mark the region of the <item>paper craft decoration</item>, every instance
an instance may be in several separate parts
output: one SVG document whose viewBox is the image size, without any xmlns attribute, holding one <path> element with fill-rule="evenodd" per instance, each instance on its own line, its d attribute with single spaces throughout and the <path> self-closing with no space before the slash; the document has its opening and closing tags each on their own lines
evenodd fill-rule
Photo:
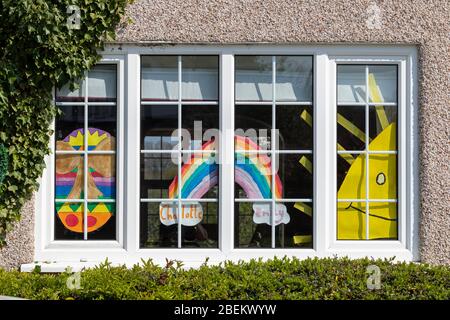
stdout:
<svg viewBox="0 0 450 320">
<path fill-rule="evenodd" d="M 235 181 L 244 191 L 247 197 L 251 199 L 271 199 L 271 159 L 265 155 L 245 152 L 245 150 L 261 150 L 261 148 L 249 138 L 240 136 L 235 136 L 235 146 L 237 151 L 242 151 L 235 154 Z M 212 188 L 218 183 L 218 172 L 219 168 L 215 156 L 215 142 L 212 140 L 205 143 L 202 147 L 203 152 L 199 152 L 192 155 L 190 161 L 183 165 L 181 172 L 182 186 L 181 195 L 183 199 L 200 199 Z M 169 198 L 173 199 L 178 196 L 178 178 L 176 175 L 169 187 Z M 279 199 L 282 198 L 282 185 L 278 174 L 275 174 L 275 198 Z M 271 221 L 257 217 L 254 209 L 254 219 L 255 223 L 271 223 Z M 288 223 L 290 219 L 289 215 L 286 211 L 283 217 L 279 223 Z M 163 204 L 160 205 L 160 213 L 164 211 Z M 167 223 L 162 220 L 160 215 L 161 223 Z M 181 224 L 185 224 L 183 218 Z"/>
<path fill-rule="evenodd" d="M 101 199 L 115 199 L 115 157 L 110 155 L 97 154 L 89 156 L 89 165 L 87 178 L 88 192 L 87 199 L 100 199 L 99 203 L 88 203 L 87 222 L 88 228 L 87 232 L 91 232 L 96 230 L 103 226 L 111 217 L 114 213 L 114 204 L 101 202 Z M 83 155 L 77 154 L 58 154 L 56 160 L 55 199 L 84 199 L 84 160 Z M 63 202 L 56 202 L 55 206 L 58 217 L 67 229 L 82 234 L 84 222 L 83 203 Z M 108 132 L 95 128 L 88 128 L 88 150 L 106 151 L 115 149 L 115 139 Z M 84 150 L 83 144 L 84 140 L 84 129 L 77 129 L 72 132 L 64 139 L 56 143 L 57 150 L 73 151 Z"/>
<path fill-rule="evenodd" d="M 397 166 L 396 155 L 387 154 L 385 155 L 371 155 L 369 159 L 369 184 L 370 198 L 375 199 L 396 199 Z M 338 202 L 338 221 L 337 232 L 338 239 L 366 239 L 366 213 L 365 202 Z M 397 212 L 396 203 L 382 202 L 371 202 L 369 209 L 369 239 L 385 239 L 397 237 Z M 358 199 L 365 198 L 366 175 L 365 168 L 365 156 L 362 154 L 355 159 L 341 185 L 338 192 L 338 199 Z M 391 123 L 388 127 L 381 132 L 369 145 L 369 149 L 374 150 L 387 150 L 389 143 L 395 141 L 396 123 Z"/>
<path fill-rule="evenodd" d="M 370 199 L 396 199 L 397 168 L 396 155 L 389 155 L 371 155 L 369 159 L 370 165 L 369 180 Z M 338 202 L 337 209 L 337 239 L 360 240 L 366 239 L 366 213 L 365 202 Z M 369 210 L 369 239 L 395 239 L 397 235 L 397 210 L 396 203 L 388 202 L 371 202 Z M 365 198 L 365 155 L 361 154 L 355 159 L 352 154 L 339 154 L 350 166 L 348 171 L 338 191 L 338 199 L 360 199 Z M 385 110 L 381 104 L 375 107 L 377 117 L 383 130 L 374 140 L 369 139 L 369 150 L 396 150 L 396 123 L 389 123 Z M 365 133 L 339 113 L 337 119 L 338 124 L 365 143 Z M 368 79 L 369 89 L 372 101 L 380 103 L 383 99 L 373 74 L 370 73 Z M 299 202 L 293 206 L 304 214 L 311 216 L 312 208 L 305 203 Z M 311 115 L 304 109 L 300 116 L 311 128 L 313 124 Z M 303 156 L 298 162 L 312 174 L 312 166 L 307 158 Z M 294 236 L 294 243 L 300 243 L 306 240 L 301 236 Z M 344 147 L 338 143 L 337 150 L 345 151 Z"/>
<path fill-rule="evenodd" d="M 272 226 L 271 208 L 271 204 L 267 203 L 254 203 L 252 207 L 253 207 L 254 213 L 253 220 L 255 224 L 260 224 L 264 223 Z M 275 227 L 280 224 L 288 224 L 290 221 L 290 217 L 288 213 L 285 205 L 281 204 L 276 204 L 275 206 L 274 223 Z"/>
<path fill-rule="evenodd" d="M 201 222 L 203 216 L 203 212 L 201 204 L 197 202 L 183 202 L 181 209 L 182 224 L 186 226 L 194 226 Z M 178 208 L 178 203 L 170 202 L 162 202 L 160 205 L 160 219 L 161 223 L 167 226 L 173 225 L 178 223 L 178 214 L 177 216 Z"/>
</svg>

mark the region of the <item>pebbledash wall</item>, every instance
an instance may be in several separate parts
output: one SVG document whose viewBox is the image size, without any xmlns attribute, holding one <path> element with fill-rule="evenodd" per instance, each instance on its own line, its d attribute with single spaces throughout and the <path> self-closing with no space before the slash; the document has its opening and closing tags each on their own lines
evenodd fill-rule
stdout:
<svg viewBox="0 0 450 320">
<path fill-rule="evenodd" d="M 418 69 L 419 117 L 418 125 L 419 139 L 419 191 L 420 201 L 419 231 L 420 261 L 436 264 L 450 264 L 450 143 L 450 2 L 446 0 L 423 1 L 419 0 L 376 1 L 358 0 L 351 1 L 339 0 L 167 0 L 159 1 L 141 0 L 127 7 L 127 15 L 134 22 L 117 31 L 117 44 L 139 44 L 145 46 L 185 44 L 214 44 L 218 45 L 235 44 L 299 44 L 372 44 L 413 45 L 417 46 L 419 57 Z M 0 267 L 13 268 L 33 261 L 34 251 L 34 197 L 22 209 L 22 219 L 8 236 L 8 246 L 0 250 Z M 379 7 L 381 17 L 379 28 L 368 28 L 369 7 L 374 3 Z"/>
</svg>

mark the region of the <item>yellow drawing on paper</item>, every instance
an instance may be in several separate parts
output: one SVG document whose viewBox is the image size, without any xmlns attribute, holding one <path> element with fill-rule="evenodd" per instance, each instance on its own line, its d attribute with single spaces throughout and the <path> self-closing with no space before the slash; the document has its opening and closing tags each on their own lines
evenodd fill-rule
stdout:
<svg viewBox="0 0 450 320">
<path fill-rule="evenodd" d="M 397 167 L 396 154 L 371 154 L 369 157 L 369 199 L 396 199 L 397 177 L 396 179 Z M 341 240 L 361 240 L 366 239 L 366 202 L 338 202 L 337 209 L 337 238 Z M 369 202 L 369 239 L 376 239 L 397 238 L 397 210 L 395 202 Z M 338 191 L 338 199 L 366 199 L 366 186 L 365 153 L 358 156 L 350 167 Z M 388 145 L 395 141 L 395 137 L 396 127 L 395 123 L 390 123 L 369 145 L 369 150 L 389 150 Z"/>
<path fill-rule="evenodd" d="M 371 154 L 368 159 L 369 167 L 368 200 L 387 200 L 385 201 L 369 201 L 369 210 L 366 209 L 366 153 L 361 153 L 355 158 L 353 154 L 347 153 L 337 153 L 350 166 L 340 187 L 337 195 L 338 199 L 359 199 L 359 201 L 337 202 L 337 240 L 365 240 L 368 234 L 368 239 L 397 239 L 397 203 L 388 201 L 397 199 L 397 157 L 395 153 L 382 153 L 382 151 L 396 151 L 396 122 L 389 123 L 384 107 L 378 103 L 383 103 L 383 97 L 376 83 L 374 75 L 370 72 L 368 80 L 371 102 L 377 103 L 375 109 L 381 131 L 373 140 L 369 138 L 368 147 L 370 151 L 381 151 L 380 154 Z M 337 123 L 361 141 L 365 142 L 366 134 L 342 115 L 337 113 Z M 293 206 L 304 214 L 311 216 L 312 210 L 306 203 L 298 202 Z M 310 126 L 313 127 L 312 116 L 304 109 L 299 117 Z M 312 174 L 312 164 L 304 155 L 298 162 Z M 345 151 L 345 148 L 337 142 L 337 151 Z M 296 236 L 293 242 L 298 243 L 305 239 Z M 366 231 L 367 211 L 368 213 L 369 231 Z"/>
</svg>

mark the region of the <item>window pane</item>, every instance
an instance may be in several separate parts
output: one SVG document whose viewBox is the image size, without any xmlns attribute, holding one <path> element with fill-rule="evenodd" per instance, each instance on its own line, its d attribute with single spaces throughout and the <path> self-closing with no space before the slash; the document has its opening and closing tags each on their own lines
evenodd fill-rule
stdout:
<svg viewBox="0 0 450 320">
<path fill-rule="evenodd" d="M 350 154 L 339 154 L 337 161 L 337 177 L 338 199 L 366 199 L 366 175 L 365 154 L 356 155 Z"/>
<path fill-rule="evenodd" d="M 368 66 L 338 66 L 338 80 L 339 102 L 346 102 L 350 99 L 342 99 L 344 92 L 348 98 L 350 90 L 344 86 L 348 79 L 347 75 L 352 68 L 352 76 L 355 80 L 358 67 L 359 81 L 362 87 L 362 78 L 368 85 L 369 102 L 379 104 L 362 107 L 338 106 L 338 144 L 337 175 L 338 199 L 352 199 L 352 202 L 338 202 L 338 224 L 337 228 L 338 239 L 347 240 L 397 239 L 396 207 L 397 187 L 397 155 L 392 153 L 388 154 L 388 151 L 396 151 L 397 145 L 396 123 L 397 119 L 397 106 L 384 106 L 378 103 L 385 102 L 397 102 L 397 66 L 371 65 Z M 386 154 L 369 154 L 369 151 L 386 151 Z M 353 150 L 361 150 L 361 153 L 344 153 Z M 368 150 L 364 147 L 368 138 Z M 366 126 L 368 126 L 368 136 L 366 136 Z M 362 69 L 366 74 L 362 77 Z M 361 98 L 358 102 L 366 102 Z M 368 122 L 365 121 L 367 111 Z"/>
<path fill-rule="evenodd" d="M 276 157 L 276 168 L 282 188 L 282 198 L 306 198 L 311 199 L 313 196 L 313 158 L 311 154 L 278 154 Z"/>
<path fill-rule="evenodd" d="M 175 105 L 164 105 L 160 106 L 152 105 L 145 105 L 141 107 L 141 150 L 170 150 L 177 146 L 177 134 L 175 131 L 178 127 L 178 107 Z"/>
<path fill-rule="evenodd" d="M 88 101 L 96 101 L 101 102 L 116 101 L 116 90 L 117 86 L 116 75 L 116 65 L 97 65 L 88 72 Z"/>
<path fill-rule="evenodd" d="M 235 62 L 236 100 L 241 101 L 272 101 L 272 56 L 235 56 Z"/>
<path fill-rule="evenodd" d="M 312 101 L 312 56 L 276 56 L 276 101 Z"/>
<path fill-rule="evenodd" d="M 312 107 L 298 106 L 294 106 L 276 105 L 276 127 L 278 130 L 277 149 L 286 150 L 313 150 L 313 128 Z"/>
<path fill-rule="evenodd" d="M 397 68 L 395 65 L 385 66 L 379 66 L 369 66 L 369 76 L 368 80 L 369 88 L 369 102 L 390 102 L 397 103 Z"/>
<path fill-rule="evenodd" d="M 57 217 L 55 221 L 55 240 L 84 239 L 84 232 L 88 233 L 88 240 L 95 239 L 116 240 L 116 219 L 110 217 L 115 217 L 116 179 L 116 154 L 98 154 L 98 152 L 116 151 L 117 121 L 117 105 L 112 105 L 103 105 L 57 106 L 62 110 L 62 115 L 56 118 L 55 192 L 55 199 L 77 199 L 84 201 L 91 199 L 108 199 L 108 203 L 96 202 L 90 202 L 86 208 L 83 203 L 65 202 L 56 201 L 55 206 Z M 89 100 L 93 102 L 112 102 L 116 100 L 116 65 L 97 65 L 88 72 Z M 84 210 L 86 210 L 88 230 L 84 230 Z M 87 109 L 87 123 L 85 123 L 86 109 Z M 87 139 L 87 149 L 84 142 Z M 87 168 L 84 166 L 87 159 Z M 78 101 L 85 102 L 83 98 Z M 88 128 L 86 133 L 84 127 Z"/>
<path fill-rule="evenodd" d="M 277 203 L 277 209 L 275 217 L 275 220 L 280 222 L 276 227 L 275 235 L 276 239 L 276 248 L 312 248 L 313 244 L 313 239 L 312 235 L 313 229 L 313 220 L 312 216 L 313 212 L 312 203 L 306 202 L 299 202 L 297 203 L 289 202 Z"/>
<path fill-rule="evenodd" d="M 56 216 L 54 220 L 55 224 L 54 236 L 55 240 L 83 240 L 84 236 L 83 209 L 84 206 L 83 203 L 78 203 L 56 202 L 55 205 Z"/>
<path fill-rule="evenodd" d="M 88 110 L 88 121 L 89 129 L 88 136 L 89 150 L 95 150 L 99 151 L 104 150 L 115 150 L 117 133 L 116 106 L 95 106 L 89 105 Z"/>
<path fill-rule="evenodd" d="M 176 178 L 178 173 L 177 166 L 177 158 L 176 154 L 152 154 L 146 153 L 141 155 L 141 180 L 140 184 L 141 194 L 141 198 L 145 199 L 148 198 L 169 198 L 169 192 L 171 184 L 176 182 L 172 182 Z M 170 197 L 176 197 L 178 193 L 174 192 Z"/>
<path fill-rule="evenodd" d="M 157 100 L 178 100 L 178 56 L 141 56 L 142 70 L 142 85 L 141 89 L 142 95 L 142 100 L 148 101 Z"/>
<path fill-rule="evenodd" d="M 364 150 L 366 138 L 365 133 L 365 110 L 364 106 L 338 106 L 337 121 L 338 122 L 337 127 L 337 146 L 338 150 L 345 150 L 349 151 L 360 150 Z"/>
<path fill-rule="evenodd" d="M 176 248 L 178 243 L 178 238 L 177 234 L 178 227 L 173 216 L 173 215 L 177 213 L 177 207 L 176 202 L 167 201 L 163 203 L 151 203 L 142 202 L 140 212 L 140 248 L 157 248 L 161 247 L 168 248 Z"/>
<path fill-rule="evenodd" d="M 338 99 L 338 103 L 349 103 L 354 102 L 364 103 L 366 100 L 366 88 L 365 65 L 338 65 L 337 70 L 337 83 Z"/>
<path fill-rule="evenodd" d="M 374 202 L 369 204 L 370 215 L 369 216 L 369 238 L 372 239 L 380 239 L 378 240 L 389 239 L 394 240 L 398 239 L 397 204 L 392 202 Z"/>
<path fill-rule="evenodd" d="M 183 240 L 182 246 L 189 248 L 218 248 L 218 203 L 212 202 L 184 202 L 182 205 L 182 242 Z"/>
<path fill-rule="evenodd" d="M 182 56 L 182 100 L 218 100 L 218 56 Z"/>
<path fill-rule="evenodd" d="M 56 90 L 56 99 L 54 99 L 58 102 L 84 102 L 85 98 L 85 92 L 86 88 L 84 80 L 79 80 L 77 81 L 78 87 L 79 88 L 72 91 L 70 88 L 69 84 L 64 85 L 62 88 Z"/>
<path fill-rule="evenodd" d="M 338 202 L 337 207 L 337 240 L 366 240 L 366 202 Z"/>
<path fill-rule="evenodd" d="M 240 105 L 235 107 L 235 131 L 237 136 L 248 138 L 243 140 L 239 140 L 235 142 L 235 150 L 270 150 L 270 144 L 272 124 L 272 106 L 248 106 Z"/>
<path fill-rule="evenodd" d="M 55 199 L 84 199 L 84 156 L 79 154 L 55 154 Z"/>
<path fill-rule="evenodd" d="M 397 107 L 369 106 L 369 133 L 372 140 L 369 146 L 369 150 L 387 151 L 388 150 L 393 151 L 397 149 Z"/>
<path fill-rule="evenodd" d="M 366 240 L 366 225 L 366 202 L 342 202 L 338 204 L 338 221 L 337 226 L 338 240 Z M 397 208 L 396 203 L 380 202 L 373 202 L 369 204 L 369 240 L 397 239 Z"/>
<path fill-rule="evenodd" d="M 271 205 L 270 202 L 263 203 L 239 202 L 235 202 L 235 248 L 271 248 L 271 227 L 268 223 L 270 220 L 270 209 Z"/>
<path fill-rule="evenodd" d="M 61 114 L 56 117 L 55 126 L 55 130 L 56 150 L 64 150 L 68 151 L 75 150 L 83 150 L 83 146 L 84 142 L 83 139 L 84 117 L 84 106 L 57 106 L 61 110 Z"/>
<path fill-rule="evenodd" d="M 106 203 L 101 202 L 97 203 L 88 203 L 87 223 L 88 227 L 88 240 L 112 240 L 116 239 L 116 208 L 115 203 Z"/>
<path fill-rule="evenodd" d="M 219 139 L 219 134 L 218 130 L 219 126 L 219 106 L 203 105 L 182 105 L 182 128 L 187 130 L 187 132 L 183 132 L 183 149 L 197 150 L 201 149 L 204 144 L 210 141 L 214 141 L 216 138 Z"/>
</svg>

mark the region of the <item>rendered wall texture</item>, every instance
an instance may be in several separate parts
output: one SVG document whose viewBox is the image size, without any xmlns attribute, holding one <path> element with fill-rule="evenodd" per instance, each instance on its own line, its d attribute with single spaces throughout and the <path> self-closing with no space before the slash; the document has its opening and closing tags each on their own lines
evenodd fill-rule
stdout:
<svg viewBox="0 0 450 320">
<path fill-rule="evenodd" d="M 353 44 L 400 44 L 417 45 L 419 49 L 419 98 L 420 170 L 420 253 L 422 262 L 450 264 L 450 105 L 450 0 L 389 0 L 383 1 L 357 0 L 161 0 L 137 0 L 127 8 L 127 14 L 134 22 L 117 30 L 117 43 L 169 44 L 216 43 L 221 44 L 270 43 L 293 44 L 334 43 Z M 34 209 L 28 204 L 24 209 L 23 219 L 10 237 L 9 247 L 0 251 L 0 265 L 12 266 L 32 261 L 33 239 L 32 218 Z M 367 22 L 371 13 L 369 7 L 374 3 L 379 7 L 381 20 L 379 29 L 368 28 Z"/>
<path fill-rule="evenodd" d="M 8 270 L 20 267 L 21 264 L 32 262 L 34 253 L 34 197 L 26 202 L 21 212 L 21 220 L 17 222 L 14 228 L 7 236 L 6 240 L 8 244 L 6 247 L 0 249 L 0 267 Z"/>
</svg>

